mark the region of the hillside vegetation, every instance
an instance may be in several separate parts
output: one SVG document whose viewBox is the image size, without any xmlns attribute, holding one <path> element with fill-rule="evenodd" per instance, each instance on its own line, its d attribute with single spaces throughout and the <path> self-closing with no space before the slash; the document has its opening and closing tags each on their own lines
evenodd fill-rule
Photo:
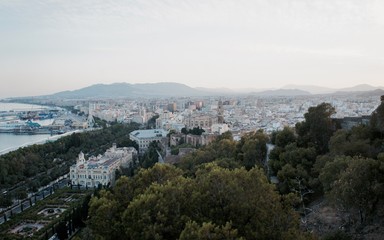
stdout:
<svg viewBox="0 0 384 240">
<path fill-rule="evenodd" d="M 377 221 L 379 208 L 384 191 L 384 144 L 381 112 L 375 112 L 370 126 L 358 126 L 349 131 L 337 129 L 331 117 L 335 110 L 330 104 L 323 103 L 317 106 L 309 108 L 304 121 L 297 124 L 295 129 L 286 128 L 273 134 L 270 138 L 261 131 L 247 134 L 238 142 L 234 141 L 230 133 L 224 134 L 210 144 L 186 156 L 174 166 L 157 164 L 147 169 L 142 168 L 132 177 L 121 177 L 114 188 L 101 191 L 100 195 L 92 198 L 90 205 L 89 233 L 95 238 L 106 239 L 310 239 L 319 237 L 315 231 L 311 234 L 306 230 L 311 230 L 307 224 L 307 216 L 311 214 L 311 202 L 323 199 L 331 206 L 348 212 L 348 218 L 339 231 L 329 232 L 325 239 L 350 239 L 354 237 L 347 230 L 353 228 L 358 229 Z M 270 161 L 266 162 L 266 144 L 270 140 L 275 146 L 270 155 Z M 268 182 L 269 174 L 277 176 L 279 183 L 275 185 Z"/>
</svg>

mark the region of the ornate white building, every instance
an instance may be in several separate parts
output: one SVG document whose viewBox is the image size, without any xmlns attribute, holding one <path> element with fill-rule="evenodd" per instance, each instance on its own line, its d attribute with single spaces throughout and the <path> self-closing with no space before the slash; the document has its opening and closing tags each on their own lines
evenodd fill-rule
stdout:
<svg viewBox="0 0 384 240">
<path fill-rule="evenodd" d="M 116 143 L 111 148 L 106 151 L 104 155 L 100 155 L 96 157 L 92 156 L 87 160 L 85 158 L 83 153 L 81 151 L 75 164 L 70 167 L 70 180 L 73 185 L 80 185 L 90 187 L 96 187 L 100 184 L 104 186 L 113 185 L 115 181 L 115 171 L 121 167 L 128 167 L 130 162 L 132 162 L 135 155 L 137 155 L 137 152 L 135 148 L 131 147 L 116 148 Z"/>
</svg>

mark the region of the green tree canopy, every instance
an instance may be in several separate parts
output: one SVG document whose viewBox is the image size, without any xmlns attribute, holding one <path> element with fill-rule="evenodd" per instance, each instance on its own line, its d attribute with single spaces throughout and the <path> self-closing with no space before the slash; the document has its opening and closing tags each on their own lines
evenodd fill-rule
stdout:
<svg viewBox="0 0 384 240">
<path fill-rule="evenodd" d="M 370 145 L 369 131 L 368 127 L 359 126 L 353 128 L 350 131 L 346 130 L 340 130 L 336 131 L 332 137 L 331 137 L 329 142 L 330 154 L 335 155 L 357 156 L 372 157 L 376 156 L 374 148 Z"/>
<path fill-rule="evenodd" d="M 198 239 L 203 240 L 223 240 L 244 239 L 238 237 L 237 229 L 233 229 L 231 223 L 227 223 L 223 226 L 217 226 L 211 222 L 205 223 L 205 222 L 201 225 L 193 221 L 187 223 L 184 229 L 180 235 L 180 240 L 194 240 Z"/>
<path fill-rule="evenodd" d="M 276 132 L 275 140 L 275 144 L 276 146 L 284 148 L 288 144 L 296 142 L 296 138 L 295 133 L 293 129 L 288 127 L 284 127 L 284 129 Z"/>
<path fill-rule="evenodd" d="M 332 134 L 335 130 L 335 127 L 332 121 L 331 116 L 336 113 L 335 109 L 331 104 L 327 103 L 322 103 L 314 107 L 310 107 L 307 113 L 304 114 L 305 121 L 296 124 L 296 130 L 299 136 L 299 144 L 304 146 L 308 146 L 309 142 L 313 144 L 316 148 L 318 152 L 322 154 L 328 152 L 328 142 Z"/>
<path fill-rule="evenodd" d="M 110 192 L 102 192 L 99 197 L 94 197 L 91 202 L 89 226 L 96 235 L 105 239 L 112 239 L 119 234 L 119 239 L 190 239 L 196 236 L 200 239 L 231 239 L 235 238 L 254 239 L 294 239 L 307 237 L 298 230 L 298 216 L 291 207 L 292 202 L 280 196 L 275 190 L 273 185 L 269 184 L 262 170 L 254 168 L 248 171 L 243 168 L 225 169 L 211 162 L 200 167 L 193 178 L 183 176 L 181 172 L 175 166 L 157 164 L 152 168 L 140 171 L 132 180 L 122 177 L 116 183 L 117 188 Z M 134 187 L 136 182 L 145 182 L 145 184 Z M 168 176 L 165 172 L 172 172 Z M 135 192 L 134 188 L 140 189 Z"/>
<path fill-rule="evenodd" d="M 243 136 L 240 141 L 237 145 L 237 161 L 241 162 L 242 165 L 248 170 L 256 166 L 260 167 L 264 167 L 266 163 L 267 146 L 266 145 L 270 139 L 268 137 L 263 131 L 259 130 L 260 131 L 252 132 L 248 133 Z"/>
<path fill-rule="evenodd" d="M 320 178 L 322 181 L 328 194 L 335 203 L 346 209 L 356 209 L 359 213 L 360 221 L 363 222 L 371 215 L 373 210 L 375 209 L 379 199 L 383 196 L 384 190 L 384 170 L 383 163 L 380 161 L 368 158 L 358 157 L 340 157 L 334 161 L 326 164 Z"/>
</svg>

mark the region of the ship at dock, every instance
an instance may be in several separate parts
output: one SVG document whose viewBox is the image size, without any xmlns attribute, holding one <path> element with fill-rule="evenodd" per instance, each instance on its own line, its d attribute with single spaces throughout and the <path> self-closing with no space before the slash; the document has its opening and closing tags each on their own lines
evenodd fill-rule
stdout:
<svg viewBox="0 0 384 240">
<path fill-rule="evenodd" d="M 20 107 L 16 109 L 15 106 L 8 107 L 0 102 L 0 134 L 27 135 L 37 135 L 46 134 L 52 135 L 63 134 L 68 132 L 72 132 L 76 130 L 82 130 L 94 127 L 94 121 L 93 117 L 73 113 L 64 109 L 55 107 L 51 108 L 43 107 L 38 107 L 23 109 Z"/>
<path fill-rule="evenodd" d="M 24 134 L 55 134 L 55 132 L 50 129 L 50 128 L 46 126 L 42 126 L 38 123 L 30 120 L 25 121 L 19 120 L 11 120 L 9 121 L 1 121 L 0 124 L 0 133 Z"/>
</svg>

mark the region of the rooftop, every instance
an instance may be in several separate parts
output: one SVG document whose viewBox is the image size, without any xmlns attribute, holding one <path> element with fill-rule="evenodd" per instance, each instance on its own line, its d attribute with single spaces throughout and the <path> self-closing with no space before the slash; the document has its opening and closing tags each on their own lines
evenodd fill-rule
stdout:
<svg viewBox="0 0 384 240">
<path fill-rule="evenodd" d="M 92 156 L 87 160 L 85 160 L 84 155 L 82 152 L 78 155 L 77 163 L 72 166 L 72 167 L 76 167 L 76 166 L 82 169 L 84 168 L 89 169 L 94 169 L 98 168 L 102 169 L 102 168 L 106 169 L 110 166 L 123 159 L 130 154 L 137 150 L 131 147 L 116 148 L 116 146 L 114 143 L 113 147 L 107 150 L 104 155 Z"/>
<path fill-rule="evenodd" d="M 136 130 L 130 133 L 130 136 L 133 136 L 137 138 L 145 138 L 162 137 L 166 137 L 166 136 L 168 133 L 168 131 L 161 129 L 150 129 L 148 130 Z"/>
</svg>

